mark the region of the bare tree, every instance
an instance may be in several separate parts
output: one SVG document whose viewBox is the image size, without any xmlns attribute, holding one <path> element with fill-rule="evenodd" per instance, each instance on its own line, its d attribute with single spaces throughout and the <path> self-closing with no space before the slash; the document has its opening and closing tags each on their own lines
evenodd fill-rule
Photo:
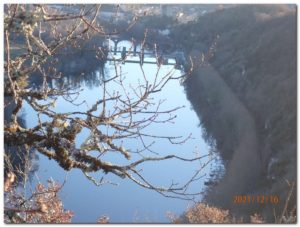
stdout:
<svg viewBox="0 0 300 227">
<path fill-rule="evenodd" d="M 97 185 L 101 185 L 110 182 L 104 178 L 109 173 L 128 179 L 145 188 L 154 190 L 165 196 L 186 199 L 191 199 L 200 192 L 190 193 L 187 190 L 190 184 L 199 179 L 201 171 L 207 163 L 200 166 L 186 183 L 180 186 L 174 183 L 164 187 L 154 185 L 145 178 L 139 170 L 145 163 L 176 159 L 186 162 L 191 162 L 204 158 L 199 156 L 192 158 L 181 157 L 171 154 L 164 156 L 159 155 L 159 151 L 154 151 L 150 148 L 156 140 L 166 140 L 172 144 L 182 144 L 190 137 L 186 138 L 155 134 L 148 134 L 147 129 L 150 124 L 171 122 L 174 117 L 173 113 L 181 107 L 162 111 L 161 102 L 153 104 L 152 97 L 163 89 L 170 80 L 184 79 L 185 75 L 177 77 L 171 71 L 164 75 L 157 73 L 154 78 L 148 78 L 141 64 L 142 78 L 136 85 L 126 84 L 126 78 L 115 63 L 115 73 L 113 77 L 103 79 L 101 86 L 102 97 L 86 110 L 81 111 L 83 104 L 78 104 L 74 101 L 81 91 L 65 87 L 59 88 L 50 88 L 48 81 L 61 76 L 53 64 L 56 56 L 68 46 L 80 49 L 80 44 L 94 35 L 106 37 L 123 31 L 106 31 L 97 19 L 102 5 L 85 5 L 65 6 L 64 9 L 74 9 L 67 11 L 60 11 L 45 5 L 5 5 L 4 33 L 5 37 L 5 76 L 4 80 L 5 108 L 13 107 L 10 121 L 5 122 L 4 129 L 4 137 L 5 143 L 17 146 L 25 146 L 29 149 L 33 149 L 55 161 L 64 169 L 68 171 L 74 168 L 80 169 L 86 177 Z M 17 118 L 25 102 L 35 110 L 39 120 L 37 125 L 31 128 L 21 127 Z M 62 98 L 78 106 L 78 111 L 59 113 L 52 109 L 58 98 Z M 105 161 L 104 156 L 111 153 L 119 154 L 125 160 L 122 165 Z M 42 78 L 43 84 L 34 90 L 27 82 L 34 74 Z M 142 146 L 136 150 L 123 146 L 123 140 L 130 140 L 139 141 Z M 80 146 L 76 146 L 75 139 L 83 130 L 89 131 L 89 136 Z M 95 52 L 98 58 L 104 60 L 103 50 L 100 46 L 95 48 Z M 143 14 L 134 16 L 125 31 L 130 29 Z M 103 177 L 97 180 L 90 175 L 91 173 L 103 171 Z M 111 89 L 111 84 L 116 84 L 119 89 Z M 162 65 L 158 63 L 158 73 Z M 43 35 L 43 31 L 47 31 L 47 36 Z M 149 137 L 153 142 L 147 142 Z M 46 116 L 48 120 L 41 120 Z"/>
</svg>

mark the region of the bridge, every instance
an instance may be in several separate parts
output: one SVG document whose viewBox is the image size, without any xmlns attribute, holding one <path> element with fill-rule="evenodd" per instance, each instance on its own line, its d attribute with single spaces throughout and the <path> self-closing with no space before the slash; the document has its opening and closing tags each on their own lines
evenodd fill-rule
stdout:
<svg viewBox="0 0 300 227">
<path fill-rule="evenodd" d="M 133 40 L 131 41 L 126 40 L 122 40 L 118 37 L 109 37 L 104 44 L 104 46 L 108 46 L 109 54 L 107 58 L 107 61 L 117 62 L 121 62 L 125 65 L 125 62 L 132 63 L 137 63 L 142 65 L 145 64 L 169 65 L 173 65 L 176 67 L 180 68 L 186 61 L 185 57 L 183 52 L 179 51 L 173 52 L 170 54 L 164 54 L 161 50 L 157 51 L 156 44 L 150 45 L 147 42 L 142 48 L 140 44 Z M 131 42 L 130 46 L 122 46 L 122 50 L 120 50 L 120 46 L 118 49 L 118 44 L 122 41 Z M 149 58 L 155 59 L 155 61 L 150 60 Z M 147 50 L 144 46 L 148 46 Z M 120 54 L 120 57 L 117 55 Z"/>
</svg>

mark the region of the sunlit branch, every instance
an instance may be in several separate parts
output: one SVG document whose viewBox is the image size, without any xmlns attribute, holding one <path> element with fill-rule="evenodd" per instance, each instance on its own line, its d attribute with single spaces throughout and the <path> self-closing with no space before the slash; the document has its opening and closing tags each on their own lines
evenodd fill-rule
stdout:
<svg viewBox="0 0 300 227">
<path fill-rule="evenodd" d="M 156 191 L 165 196 L 186 199 L 191 199 L 198 193 L 188 193 L 187 188 L 193 182 L 201 178 L 200 174 L 202 167 L 181 187 L 173 182 L 167 187 L 156 186 L 142 175 L 138 170 L 144 163 L 159 162 L 166 160 L 177 160 L 185 162 L 194 162 L 207 156 L 192 158 L 179 157 L 173 154 L 162 156 L 162 151 L 154 149 L 154 145 L 157 140 L 164 140 L 169 144 L 182 144 L 191 138 L 191 134 L 186 136 L 176 135 L 164 135 L 159 132 L 147 132 L 148 128 L 154 124 L 168 125 L 177 117 L 176 112 L 184 106 L 179 106 L 166 109 L 163 105 L 165 101 L 155 101 L 153 96 L 164 89 L 170 81 L 184 79 L 186 75 L 175 76 L 175 67 L 163 74 L 162 70 L 162 63 L 155 48 L 157 70 L 153 78 L 149 78 L 141 61 L 139 65 L 141 76 L 137 84 L 128 84 L 128 77 L 133 75 L 124 74 L 121 67 L 116 59 L 113 63 L 113 75 L 109 78 L 104 77 L 100 82 L 99 95 L 94 103 L 89 104 L 88 100 L 78 101 L 82 92 L 81 88 L 68 88 L 62 80 L 64 75 L 56 70 L 55 61 L 56 57 L 72 53 L 69 49 L 83 51 L 82 43 L 88 42 L 89 37 L 94 35 L 98 38 L 109 37 L 130 30 L 143 15 L 135 15 L 127 26 L 118 31 L 112 31 L 108 32 L 98 23 L 101 5 L 82 6 L 76 13 L 56 12 L 41 4 L 33 5 L 16 5 L 5 12 L 5 57 L 6 61 L 4 65 L 5 75 L 5 84 L 4 91 L 5 97 L 13 99 L 5 107 L 13 106 L 11 122 L 4 125 L 4 141 L 15 146 L 26 146 L 55 161 L 65 170 L 80 169 L 88 180 L 99 186 L 107 183 L 115 184 L 106 179 L 106 174 L 110 173 L 122 178 L 127 178 L 141 186 Z M 24 103 L 34 110 L 38 123 L 30 128 L 23 127 L 18 123 L 17 118 L 21 111 Z M 20 44 L 22 53 L 15 56 L 11 53 L 12 37 L 17 35 L 23 38 Z M 106 52 L 105 48 L 101 49 L 102 42 L 87 50 L 93 52 L 100 61 L 105 61 Z M 57 112 L 55 105 L 61 99 L 73 105 L 77 110 Z M 31 78 L 32 74 L 38 74 L 41 84 L 36 88 L 26 83 L 21 83 L 20 78 L 26 81 L 27 77 Z M 109 154 L 119 155 L 124 164 L 120 165 L 106 161 Z M 76 145 L 76 140 L 83 130 L 87 130 L 88 135 L 82 143 Z M 141 45 L 141 53 L 145 52 L 145 46 L 149 31 L 146 28 Z M 136 142 L 137 148 L 132 149 L 123 140 L 130 140 Z M 100 172 L 104 176 L 98 180 L 91 176 L 92 172 Z M 49 84 L 49 80 L 58 81 L 60 86 Z M 132 53 L 132 46 L 124 60 Z M 42 34 L 42 29 L 47 30 L 46 35 Z M 19 28 L 18 23 L 24 24 Z"/>
</svg>

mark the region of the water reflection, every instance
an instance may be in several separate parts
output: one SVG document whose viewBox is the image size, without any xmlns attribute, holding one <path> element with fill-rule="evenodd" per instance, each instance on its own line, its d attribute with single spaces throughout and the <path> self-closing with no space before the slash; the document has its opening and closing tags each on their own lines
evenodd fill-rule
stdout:
<svg viewBox="0 0 300 227">
<path fill-rule="evenodd" d="M 108 215 L 112 223 L 121 222 L 166 222 L 170 221 L 166 217 L 166 212 L 169 211 L 179 214 L 183 212 L 189 204 L 189 202 L 176 199 L 165 198 L 156 192 L 142 188 L 126 179 L 124 180 L 112 175 L 108 176 L 109 181 L 119 184 L 117 186 L 107 184 L 98 188 L 90 182 L 79 170 L 73 170 L 67 174 L 57 165 L 55 161 L 49 161 L 46 157 L 40 156 L 39 168 L 37 175 L 41 181 L 45 181 L 51 177 L 61 182 L 67 177 L 67 181 L 63 189 L 61 196 L 66 208 L 74 211 L 75 215 L 72 222 L 88 222 L 93 223 L 103 214 Z M 153 98 L 153 102 L 157 102 L 160 100 L 166 100 L 161 107 L 164 109 L 171 109 L 180 106 L 186 106 L 176 112 L 177 117 L 174 119 L 172 124 L 153 124 L 146 130 L 161 135 L 176 136 L 181 135 L 186 136 L 192 133 L 193 138 L 181 145 L 171 145 L 167 142 L 163 140 L 158 140 L 151 149 L 157 151 L 161 155 L 175 154 L 184 157 L 194 157 L 198 154 L 204 155 L 208 153 L 209 148 L 202 138 L 201 130 L 197 126 L 199 123 L 197 116 L 190 108 L 190 104 L 186 98 L 183 88 L 177 80 L 172 80 L 166 86 L 163 91 Z M 192 176 L 202 163 L 199 162 L 187 163 L 177 160 L 169 160 L 164 162 L 148 163 L 141 170 L 144 176 L 155 185 L 162 185 L 167 186 L 175 182 L 183 183 Z M 103 72 L 98 70 L 91 74 L 84 75 L 77 77 L 70 75 L 64 78 L 64 83 L 70 86 L 80 86 L 82 90 L 76 102 L 81 104 L 84 100 L 87 109 L 103 96 L 99 84 L 106 71 L 105 77 L 113 77 L 115 74 L 115 65 L 107 63 Z M 142 75 L 140 64 L 126 63 L 117 66 L 119 73 L 126 77 L 127 83 L 133 86 L 139 82 L 138 78 Z M 207 168 L 203 170 L 203 177 L 189 188 L 194 191 L 199 191 L 203 188 L 204 180 L 208 178 L 208 172 L 218 164 L 214 161 Z M 68 112 L 73 111 L 79 108 L 59 97 L 55 109 L 58 112 Z M 27 105 L 25 108 L 27 115 L 27 120 L 29 128 L 36 125 L 38 120 L 35 112 Z M 157 72 L 157 66 L 144 64 L 143 69 L 149 78 L 153 78 Z M 180 71 L 173 69 L 173 66 L 162 66 L 159 72 L 163 75 L 171 71 L 176 75 L 180 75 Z M 123 144 L 131 149 L 135 149 L 139 144 L 133 140 L 126 140 Z M 83 131 L 76 140 L 79 146 L 88 136 L 88 132 Z M 104 158 L 113 162 L 123 163 L 121 158 L 111 155 Z M 120 89 L 117 84 L 110 86 L 111 91 Z M 92 175 L 100 178 L 100 173 Z M 84 107 L 80 106 L 80 110 L 84 112 Z"/>
</svg>

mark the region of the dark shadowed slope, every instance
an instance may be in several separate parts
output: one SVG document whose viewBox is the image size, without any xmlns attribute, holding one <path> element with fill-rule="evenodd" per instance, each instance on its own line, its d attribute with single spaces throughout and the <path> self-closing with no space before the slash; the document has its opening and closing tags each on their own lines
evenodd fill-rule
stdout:
<svg viewBox="0 0 300 227">
<path fill-rule="evenodd" d="M 211 120 L 214 128 L 225 127 L 228 131 L 228 135 L 234 134 L 235 147 L 232 147 L 233 153 L 231 158 L 227 165 L 225 176 L 214 189 L 212 193 L 208 195 L 207 200 L 217 204 L 221 201 L 224 207 L 231 208 L 234 195 L 250 193 L 256 183 L 261 175 L 261 162 L 259 157 L 256 132 L 254 119 L 238 98 L 227 85 L 220 76 L 218 72 L 211 66 L 204 66 L 206 67 L 199 68 L 187 82 L 187 93 L 189 98 L 194 105 L 194 107 L 201 116 L 201 107 L 197 106 L 198 100 L 205 96 L 207 99 L 206 101 L 208 106 L 212 106 L 211 111 Z M 215 119 L 213 115 L 218 115 L 220 119 Z M 201 93 L 197 92 L 200 86 L 201 89 Z M 226 139 L 226 135 L 222 138 Z"/>
<path fill-rule="evenodd" d="M 245 5 L 225 10 L 199 18 L 197 22 L 185 25 L 181 28 L 188 34 L 193 34 L 190 38 L 186 38 L 183 42 L 186 46 L 186 51 L 197 58 L 201 58 L 201 52 L 207 52 L 217 34 L 219 37 L 214 55 L 209 61 L 210 68 L 199 67 L 186 82 L 186 90 L 194 108 L 199 116 L 208 141 L 213 141 L 226 166 L 226 173 L 224 178 L 219 182 L 218 186 L 212 187 L 208 191 L 205 198 L 207 202 L 226 208 L 232 208 L 236 212 L 246 214 L 257 212 L 262 213 L 270 222 L 274 221 L 274 207 L 276 215 L 280 215 L 286 200 L 289 189 L 287 182 L 296 181 L 296 146 L 297 85 L 296 56 L 297 52 L 296 13 L 295 6 L 271 5 L 253 5 L 249 6 Z M 280 197 L 279 204 L 250 204 L 234 207 L 232 196 L 240 193 L 247 195 L 261 195 L 276 196 Z M 288 205 L 289 211 L 296 206 L 296 193 L 293 194 Z"/>
</svg>

